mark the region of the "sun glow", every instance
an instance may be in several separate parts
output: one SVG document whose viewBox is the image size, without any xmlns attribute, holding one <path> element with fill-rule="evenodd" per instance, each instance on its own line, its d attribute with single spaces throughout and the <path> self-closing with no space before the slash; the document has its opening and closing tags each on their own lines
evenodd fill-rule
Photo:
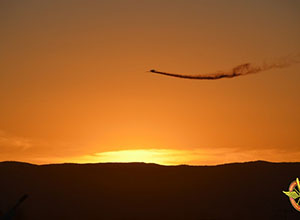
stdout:
<svg viewBox="0 0 300 220">
<path fill-rule="evenodd" d="M 184 163 L 184 162 L 187 158 L 182 156 L 183 155 L 181 151 L 164 149 L 139 149 L 137 150 L 128 150 L 112 151 L 108 152 L 96 153 L 94 156 L 97 161 L 102 162 L 137 162 L 154 163 L 166 165 L 171 165 L 180 163 Z"/>
<path fill-rule="evenodd" d="M 179 165 L 183 164 L 190 165 L 212 165 L 236 162 L 237 161 L 243 162 L 257 160 L 267 160 L 277 162 L 281 162 L 271 156 L 280 154 L 284 155 L 287 158 L 293 158 L 293 161 L 297 161 L 300 156 L 300 153 L 296 154 L 292 153 L 277 151 L 272 149 L 256 151 L 258 150 L 241 150 L 225 148 L 208 148 L 206 149 L 193 149 L 189 150 L 171 149 L 133 149 L 112 151 L 102 152 L 70 158 L 49 158 L 50 161 L 55 161 L 58 163 L 63 163 L 67 162 L 74 163 L 119 163 L 141 162 L 148 163 L 154 163 L 164 165 Z M 257 159 L 257 155 L 261 155 Z M 283 156 L 281 161 L 285 159 Z"/>
</svg>

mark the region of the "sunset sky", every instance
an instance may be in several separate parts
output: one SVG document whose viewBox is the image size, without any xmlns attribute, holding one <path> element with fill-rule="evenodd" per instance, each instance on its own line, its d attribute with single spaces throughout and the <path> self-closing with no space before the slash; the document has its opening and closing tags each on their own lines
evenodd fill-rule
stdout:
<svg viewBox="0 0 300 220">
<path fill-rule="evenodd" d="M 256 160 L 281 161 L 300 161 L 300 64 L 241 77 L 211 81 L 180 79 L 148 73 L 149 69 L 192 74 L 208 73 L 228 69 L 247 62 L 256 63 L 271 62 L 279 58 L 300 52 L 300 1 L 296 0 L 124 0 L 1 0 L 0 8 L 0 161 L 13 160 L 40 164 L 68 162 L 124 162 L 139 161 L 166 164 L 215 164 Z"/>
</svg>

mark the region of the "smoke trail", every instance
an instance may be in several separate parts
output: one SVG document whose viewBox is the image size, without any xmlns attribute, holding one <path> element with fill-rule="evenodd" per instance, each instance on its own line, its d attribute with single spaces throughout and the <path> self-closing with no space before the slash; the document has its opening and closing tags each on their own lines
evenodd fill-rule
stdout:
<svg viewBox="0 0 300 220">
<path fill-rule="evenodd" d="M 162 72 L 153 69 L 149 71 L 152 73 L 170 76 L 175 77 L 188 79 L 209 80 L 215 80 L 225 78 L 232 78 L 236 77 L 260 72 L 265 71 L 276 68 L 282 68 L 287 67 L 293 64 L 300 63 L 299 56 L 300 58 L 300 54 L 298 54 L 294 56 L 288 56 L 284 58 L 279 59 L 278 61 L 270 64 L 265 63 L 257 66 L 250 63 L 246 63 L 235 67 L 232 70 L 228 71 L 220 71 L 215 73 L 209 74 L 192 75 L 186 74 L 181 74 Z"/>
</svg>

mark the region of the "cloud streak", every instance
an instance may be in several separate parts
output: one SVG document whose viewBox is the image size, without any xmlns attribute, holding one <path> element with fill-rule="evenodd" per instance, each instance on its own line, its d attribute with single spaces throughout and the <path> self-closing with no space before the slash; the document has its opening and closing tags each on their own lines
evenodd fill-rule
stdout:
<svg viewBox="0 0 300 220">
<path fill-rule="evenodd" d="M 294 64 L 300 63 L 299 56 L 300 58 L 300 54 L 296 54 L 298 55 L 292 55 L 282 58 L 275 62 L 269 64 L 265 63 L 261 65 L 254 65 L 250 63 L 247 63 L 239 65 L 233 68 L 229 71 L 219 71 L 214 73 L 208 74 L 200 74 L 196 75 L 184 74 L 171 73 L 154 70 L 154 69 L 150 70 L 151 73 L 164 75 L 174 77 L 187 79 L 206 80 L 216 80 L 224 78 L 232 78 L 245 75 L 257 73 L 277 68 L 284 68 Z"/>
<path fill-rule="evenodd" d="M 23 151 L 28 149 L 32 147 L 32 145 L 31 141 L 27 139 L 22 137 L 18 137 L 6 134 L 4 131 L 0 130 L 0 148 L 1 152 L 0 153 L 16 151 L 16 150 Z"/>
</svg>

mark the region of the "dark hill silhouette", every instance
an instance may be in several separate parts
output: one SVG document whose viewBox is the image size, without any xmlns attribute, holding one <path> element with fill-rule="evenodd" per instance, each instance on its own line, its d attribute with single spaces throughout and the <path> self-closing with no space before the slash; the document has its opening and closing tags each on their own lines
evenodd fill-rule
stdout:
<svg viewBox="0 0 300 220">
<path fill-rule="evenodd" d="M 162 166 L 154 164 L 133 163 L 77 164 L 34 165 L 16 162 L 0 162 L 0 212 L 4 213 L 11 208 L 22 195 L 28 194 L 29 198 L 18 208 L 15 219 L 33 220 L 88 219 L 160 219 L 164 220 L 169 219 L 258 219 L 300 219 L 300 214 L 291 205 L 287 196 L 283 194 L 281 190 L 287 190 L 290 183 L 300 176 L 300 163 L 272 163 L 261 161 L 238 163 L 213 166 Z"/>
</svg>

